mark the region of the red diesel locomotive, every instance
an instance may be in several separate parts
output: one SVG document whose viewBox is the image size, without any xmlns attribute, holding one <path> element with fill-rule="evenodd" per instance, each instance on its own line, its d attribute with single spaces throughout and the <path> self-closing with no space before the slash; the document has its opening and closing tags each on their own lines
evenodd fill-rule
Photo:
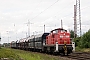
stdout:
<svg viewBox="0 0 90 60">
<path fill-rule="evenodd" d="M 47 47 L 45 47 L 48 52 L 57 52 L 65 54 L 67 54 L 67 55 L 71 53 L 73 48 L 72 49 L 72 44 L 70 40 L 70 34 L 71 33 L 67 32 L 67 30 L 60 28 L 52 30 L 50 34 L 46 37 L 46 45 L 45 46 Z"/>
</svg>

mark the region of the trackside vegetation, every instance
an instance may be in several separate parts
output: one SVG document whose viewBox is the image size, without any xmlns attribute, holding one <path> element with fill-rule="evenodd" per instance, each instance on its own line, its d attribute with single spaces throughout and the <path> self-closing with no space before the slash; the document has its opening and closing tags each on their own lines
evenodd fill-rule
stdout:
<svg viewBox="0 0 90 60">
<path fill-rule="evenodd" d="M 6 48 L 1 48 L 0 51 L 0 59 L 7 58 L 9 59 L 7 60 L 64 60 L 62 58 L 58 57 L 57 58 L 50 55 L 45 54 L 41 53 L 43 54 L 40 53 L 27 51 L 14 49 Z"/>
<path fill-rule="evenodd" d="M 90 48 L 81 48 L 77 46 L 75 49 L 77 49 L 74 51 L 79 52 L 89 52 L 90 54 Z"/>
<path fill-rule="evenodd" d="M 75 39 L 74 40 L 76 48 L 76 51 L 89 52 L 90 52 L 90 29 L 80 37 L 74 38 L 74 36 L 74 31 L 72 30 L 71 29 L 70 33 L 71 36 L 69 37 L 73 38 Z"/>
<path fill-rule="evenodd" d="M 71 37 L 70 35 L 70 37 L 75 39 L 74 40 L 75 44 L 75 45 L 81 48 L 90 48 L 90 29 L 80 37 L 74 38 L 74 37 L 74 31 L 72 29 L 70 32 Z"/>
<path fill-rule="evenodd" d="M 14 60 L 19 60 L 20 59 L 18 55 L 14 52 L 13 51 L 13 50 L 6 48 L 1 48 L 0 51 L 0 59 L 9 58 L 9 60 L 16 59 Z"/>
<path fill-rule="evenodd" d="M 80 37 L 75 38 L 74 40 L 76 44 L 76 46 L 77 46 L 81 48 L 90 48 L 90 30 L 87 30 L 89 31 L 85 33 Z"/>
</svg>

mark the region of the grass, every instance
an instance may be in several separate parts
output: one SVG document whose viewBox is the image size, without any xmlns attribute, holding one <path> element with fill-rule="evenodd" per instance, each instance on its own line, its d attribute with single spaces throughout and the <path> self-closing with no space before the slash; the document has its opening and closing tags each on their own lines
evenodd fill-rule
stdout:
<svg viewBox="0 0 90 60">
<path fill-rule="evenodd" d="M 1 48 L 0 51 L 0 58 L 9 58 L 9 60 L 64 60 L 62 58 L 58 57 L 56 59 L 56 55 L 55 57 L 50 55 L 44 54 L 39 53 L 35 52 L 26 51 L 13 49 L 7 48 Z"/>
<path fill-rule="evenodd" d="M 82 52 L 90 52 L 90 48 L 82 48 L 76 47 L 76 51 L 79 52 L 77 51 Z"/>
<path fill-rule="evenodd" d="M 0 51 L 0 59 L 3 58 L 9 58 L 10 60 L 14 59 L 17 60 L 21 59 L 17 56 L 19 55 L 17 55 L 10 49 L 5 48 L 1 48 Z"/>
</svg>

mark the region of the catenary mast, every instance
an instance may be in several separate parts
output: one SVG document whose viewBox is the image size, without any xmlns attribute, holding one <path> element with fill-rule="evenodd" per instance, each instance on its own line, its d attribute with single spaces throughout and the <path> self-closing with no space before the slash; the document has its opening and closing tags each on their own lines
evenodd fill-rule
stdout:
<svg viewBox="0 0 90 60">
<path fill-rule="evenodd" d="M 74 38 L 79 37 L 82 35 L 81 30 L 81 15 L 80 4 L 80 0 L 76 0 L 76 5 L 74 5 Z"/>
<path fill-rule="evenodd" d="M 79 36 L 80 38 L 81 34 L 81 15 L 80 4 L 80 0 L 76 0 L 76 14 L 77 26 L 77 36 Z"/>
</svg>

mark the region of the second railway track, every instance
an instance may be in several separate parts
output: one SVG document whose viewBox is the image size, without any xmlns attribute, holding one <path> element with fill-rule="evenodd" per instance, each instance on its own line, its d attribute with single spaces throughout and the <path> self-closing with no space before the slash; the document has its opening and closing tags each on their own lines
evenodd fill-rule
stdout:
<svg viewBox="0 0 90 60">
<path fill-rule="evenodd" d="M 65 55 L 65 56 L 59 54 L 55 55 L 51 54 L 46 54 L 53 57 L 56 57 L 57 59 L 57 57 L 61 59 L 59 60 L 90 60 L 90 51 L 89 53 L 87 52 L 74 52 L 74 53 L 67 55 L 69 56 Z"/>
<path fill-rule="evenodd" d="M 75 52 L 67 56 L 62 56 L 68 58 L 71 60 L 90 60 L 90 53 L 82 52 Z"/>
</svg>

